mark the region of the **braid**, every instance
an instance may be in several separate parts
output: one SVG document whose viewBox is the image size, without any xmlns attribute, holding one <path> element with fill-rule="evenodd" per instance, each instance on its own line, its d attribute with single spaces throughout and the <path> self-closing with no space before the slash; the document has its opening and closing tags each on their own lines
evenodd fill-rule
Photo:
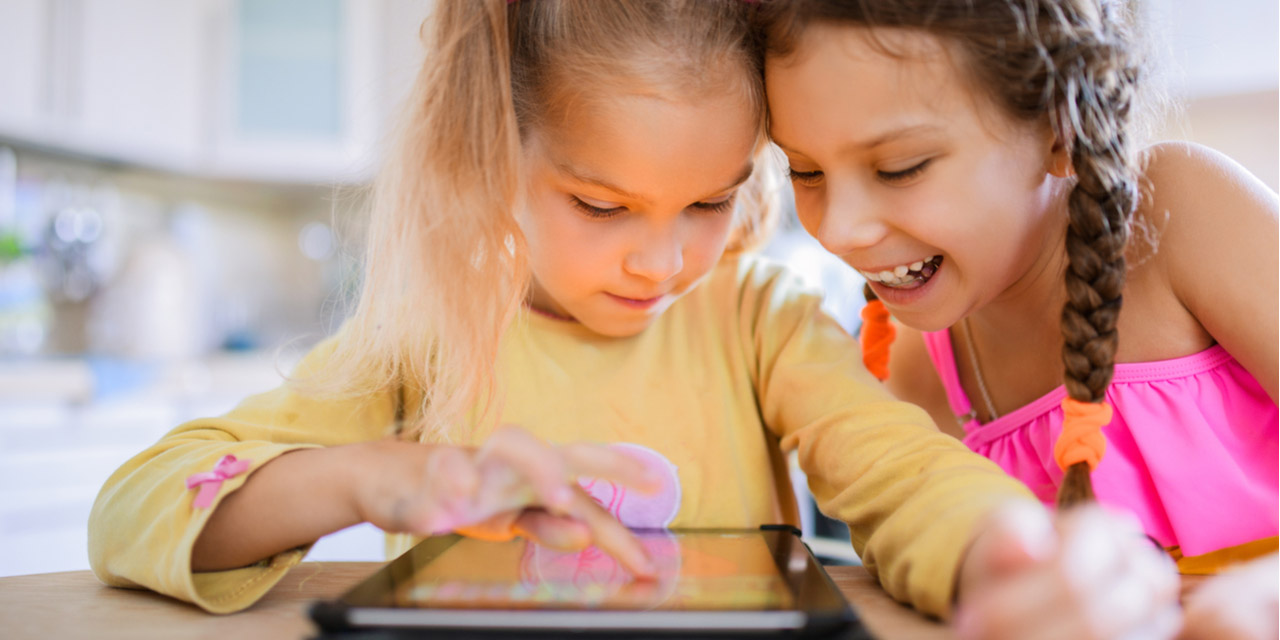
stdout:
<svg viewBox="0 0 1280 640">
<path fill-rule="evenodd" d="M 1104 6 L 1102 15 L 1064 12 L 1060 17 L 1077 23 L 1057 31 L 1064 41 L 1051 54 L 1053 90 L 1063 92 L 1058 99 L 1058 131 L 1069 131 L 1070 157 L 1077 180 L 1068 197 L 1069 221 L 1066 238 L 1068 265 L 1065 276 L 1067 298 L 1062 314 L 1064 381 L 1070 399 L 1079 403 L 1105 403 L 1105 393 L 1112 378 L 1117 344 L 1116 326 L 1122 302 L 1129 223 L 1137 200 L 1136 176 L 1126 129 L 1138 71 L 1128 56 L 1114 21 Z M 1094 497 L 1089 473 L 1096 459 L 1066 463 L 1058 497 L 1058 506 L 1068 506 Z M 1065 427 L 1059 446 L 1072 436 Z M 1097 431 L 1097 442 L 1105 443 Z"/>
</svg>

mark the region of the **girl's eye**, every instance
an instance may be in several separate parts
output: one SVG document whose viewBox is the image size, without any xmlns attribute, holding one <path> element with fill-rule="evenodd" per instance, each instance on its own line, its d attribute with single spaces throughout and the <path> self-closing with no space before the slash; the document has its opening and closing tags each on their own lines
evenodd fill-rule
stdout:
<svg viewBox="0 0 1280 640">
<path fill-rule="evenodd" d="M 803 186 L 813 186 L 817 184 L 823 176 L 823 171 L 796 171 L 795 169 L 788 167 L 789 178 L 793 183 L 797 183 Z"/>
<path fill-rule="evenodd" d="M 721 213 L 732 209 L 735 202 L 736 192 L 735 193 L 710 201 L 697 202 L 689 206 L 692 208 L 712 213 Z"/>
<path fill-rule="evenodd" d="M 611 218 L 626 211 L 626 208 L 622 206 L 616 206 L 607 208 L 595 206 L 588 203 L 578 197 L 570 195 L 571 205 L 587 216 L 592 218 L 603 219 Z"/>
<path fill-rule="evenodd" d="M 882 180 L 889 183 L 904 183 L 920 175 L 930 163 L 932 159 L 927 159 L 905 170 L 891 172 L 887 171 L 877 171 L 878 177 Z"/>
</svg>

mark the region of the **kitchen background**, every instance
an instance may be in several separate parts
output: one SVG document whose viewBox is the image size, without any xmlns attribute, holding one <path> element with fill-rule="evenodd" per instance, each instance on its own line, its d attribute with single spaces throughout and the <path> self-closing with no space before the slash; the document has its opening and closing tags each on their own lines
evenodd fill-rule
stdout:
<svg viewBox="0 0 1280 640">
<path fill-rule="evenodd" d="M 340 322 L 357 271 L 357 246 L 349 240 L 358 223 L 364 187 L 373 173 L 389 121 L 418 64 L 418 28 L 432 0 L 3 0 L 0 4 L 0 576 L 87 568 L 85 522 L 98 487 L 120 463 L 187 418 L 222 413 L 247 395 L 274 387 L 302 352 Z M 1178 104 L 1163 124 L 1161 137 L 1196 140 L 1225 151 L 1275 190 L 1280 179 L 1278 95 L 1279 14 L 1274 0 L 1209 3 L 1192 0 L 1146 0 L 1147 21 L 1165 65 L 1164 81 Z M 860 283 L 792 226 L 767 251 L 787 256 L 828 290 L 830 308 L 850 327 L 855 321 Z M 321 540 L 312 559 L 382 559 L 381 535 L 366 524 Z M 823 526 L 807 513 L 805 531 L 822 533 Z"/>
</svg>

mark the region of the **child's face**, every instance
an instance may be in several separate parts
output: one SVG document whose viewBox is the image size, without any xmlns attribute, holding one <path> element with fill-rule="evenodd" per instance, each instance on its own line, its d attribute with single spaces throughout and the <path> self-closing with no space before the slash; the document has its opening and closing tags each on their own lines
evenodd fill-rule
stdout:
<svg viewBox="0 0 1280 640">
<path fill-rule="evenodd" d="M 1060 259 L 1065 219 L 1053 205 L 1060 180 L 1049 173 L 1055 148 L 1048 128 L 1016 123 L 974 90 L 939 39 L 923 33 L 881 29 L 874 33 L 900 57 L 877 50 L 864 28 L 819 24 L 808 27 L 792 55 L 767 61 L 766 74 L 772 136 L 788 155 L 800 221 L 827 249 L 864 274 L 875 291 L 900 321 L 919 329 L 936 330 L 950 326 L 975 308 L 1027 288 L 1017 284 L 1040 274 L 1059 274 L 1052 261 Z"/>
<path fill-rule="evenodd" d="M 724 251 L 732 227 L 735 191 L 752 172 L 752 153 L 757 137 L 757 120 L 746 98 L 732 93 L 688 103 L 635 95 L 593 101 L 600 107 L 574 109 L 558 125 L 538 131 L 527 143 L 529 210 L 520 223 L 529 245 L 533 275 L 531 304 L 538 309 L 573 318 L 600 335 L 619 337 L 638 334 L 713 268 Z"/>
</svg>

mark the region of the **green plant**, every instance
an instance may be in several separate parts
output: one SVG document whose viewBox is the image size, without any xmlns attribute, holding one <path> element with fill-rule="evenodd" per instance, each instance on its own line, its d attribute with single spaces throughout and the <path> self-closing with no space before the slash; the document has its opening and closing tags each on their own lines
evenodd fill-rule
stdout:
<svg viewBox="0 0 1280 640">
<path fill-rule="evenodd" d="M 20 238 L 16 233 L 9 231 L 0 231 L 0 264 L 11 262 L 21 257 L 25 254 Z"/>
</svg>

